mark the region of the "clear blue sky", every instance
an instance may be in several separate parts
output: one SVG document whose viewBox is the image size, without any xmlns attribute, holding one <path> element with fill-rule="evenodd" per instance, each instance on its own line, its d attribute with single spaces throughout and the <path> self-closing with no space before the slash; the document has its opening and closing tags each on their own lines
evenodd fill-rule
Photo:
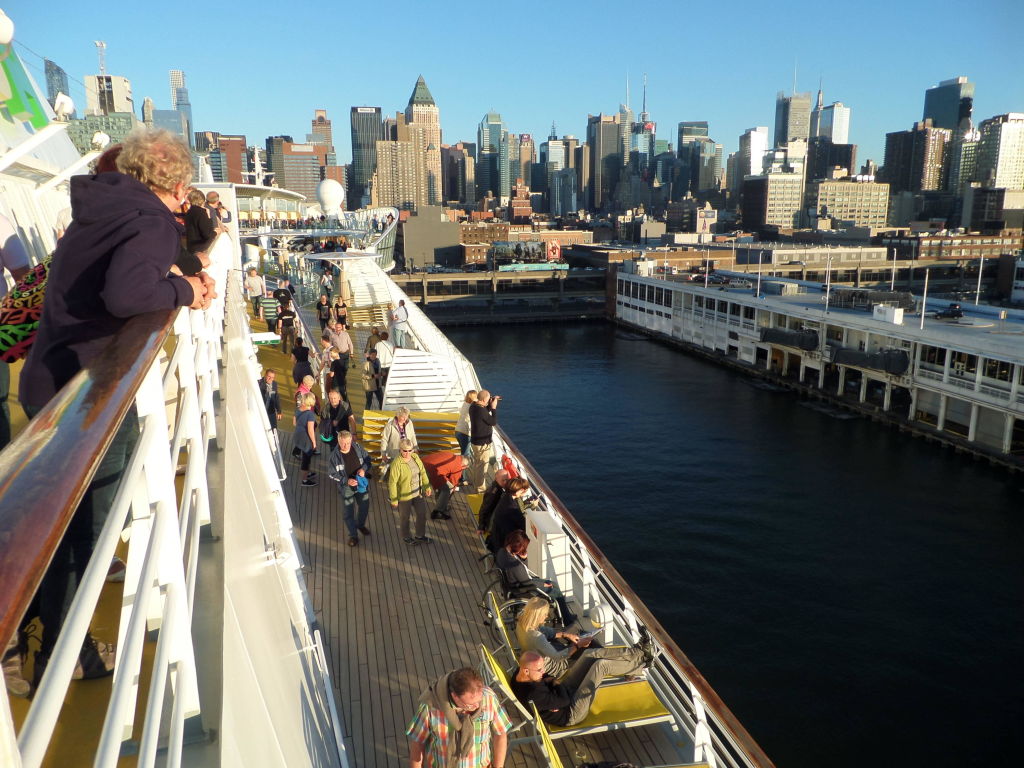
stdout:
<svg viewBox="0 0 1024 768">
<path fill-rule="evenodd" d="M 858 160 L 882 160 L 885 132 L 909 128 L 921 115 L 924 90 L 944 79 L 966 74 L 976 85 L 975 120 L 1010 111 L 1024 111 L 1024 60 L 1020 55 L 1024 8 L 1022 0 L 867 0 L 854 4 L 793 0 L 780 6 L 744 1 L 701 4 L 662 0 L 634 4 L 601 0 L 573 3 L 526 0 L 509 4 L 458 4 L 433 0 L 402 0 L 378 4 L 321 1 L 169 4 L 19 0 L 0 4 L 15 24 L 16 49 L 42 86 L 42 61 L 23 47 L 55 61 L 77 80 L 98 71 L 94 40 L 106 40 L 108 73 L 130 77 L 137 108 L 150 95 L 158 108 L 169 108 L 168 69 L 185 70 L 197 129 L 246 134 L 250 145 L 281 133 L 303 141 L 315 108 L 328 109 L 340 162 L 350 161 L 348 110 L 353 105 L 381 106 L 386 114 L 405 108 L 417 76 L 422 73 L 440 108 L 445 143 L 476 139 L 476 126 L 487 110 L 499 110 L 511 131 L 533 134 L 539 144 L 555 120 L 559 132 L 584 137 L 587 113 L 614 113 L 625 96 L 627 73 L 631 82 L 631 106 L 639 112 L 642 74 L 648 73 L 648 110 L 658 125 L 658 138 L 673 139 L 679 120 L 708 120 L 712 137 L 734 152 L 743 129 L 757 125 L 773 126 L 775 92 L 791 89 L 796 64 L 799 90 L 815 92 L 822 76 L 826 103 L 837 100 L 852 108 L 851 141 L 859 145 Z M 73 81 L 71 97 L 84 108 L 84 89 Z"/>
</svg>

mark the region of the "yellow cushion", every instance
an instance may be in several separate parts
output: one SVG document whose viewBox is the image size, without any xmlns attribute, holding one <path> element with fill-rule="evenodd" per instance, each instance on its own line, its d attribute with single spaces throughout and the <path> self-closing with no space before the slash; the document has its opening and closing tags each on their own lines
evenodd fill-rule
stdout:
<svg viewBox="0 0 1024 768">
<path fill-rule="evenodd" d="M 548 726 L 553 733 L 605 726 L 637 720 L 669 717 L 668 711 L 657 697 L 648 681 L 641 680 L 613 685 L 603 685 L 599 687 L 588 715 L 583 721 L 573 726 Z"/>
<path fill-rule="evenodd" d="M 514 646 L 508 633 L 500 614 L 499 605 L 493 592 L 489 592 L 490 606 L 502 636 L 504 643 L 509 650 L 510 654 L 515 658 L 515 653 Z"/>
</svg>

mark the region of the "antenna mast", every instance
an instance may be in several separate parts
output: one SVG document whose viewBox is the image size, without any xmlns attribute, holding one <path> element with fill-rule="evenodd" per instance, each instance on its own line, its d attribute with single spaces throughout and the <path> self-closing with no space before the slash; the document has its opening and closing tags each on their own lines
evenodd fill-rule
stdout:
<svg viewBox="0 0 1024 768">
<path fill-rule="evenodd" d="M 100 75 L 106 75 L 105 57 L 106 43 L 103 41 L 94 41 L 94 45 L 96 46 L 97 50 L 99 65 L 99 71 Z"/>
</svg>

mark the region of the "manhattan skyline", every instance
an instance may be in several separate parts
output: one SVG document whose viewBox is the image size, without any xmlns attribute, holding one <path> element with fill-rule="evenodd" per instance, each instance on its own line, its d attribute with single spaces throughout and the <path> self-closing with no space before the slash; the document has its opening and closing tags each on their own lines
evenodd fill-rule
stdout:
<svg viewBox="0 0 1024 768">
<path fill-rule="evenodd" d="M 41 56 L 51 59 L 69 72 L 71 95 L 81 111 L 85 106 L 84 76 L 98 72 L 94 39 L 107 42 L 107 72 L 131 79 L 137 114 L 146 95 L 168 110 L 168 70 L 185 71 L 197 129 L 245 134 L 250 144 L 261 144 L 267 136 L 286 134 L 303 140 L 314 109 L 326 109 L 332 119 L 339 162 L 351 162 L 347 119 L 350 106 L 380 106 L 385 115 L 403 109 L 418 75 L 423 75 L 440 108 L 444 143 L 475 139 L 477 124 L 488 110 L 499 112 L 510 130 L 543 141 L 555 121 L 559 133 L 585 138 L 587 114 L 615 114 L 630 82 L 630 106 L 639 113 L 643 74 L 648 75 L 647 110 L 658 126 L 657 137 L 674 142 L 678 122 L 706 119 L 712 138 L 732 153 L 746 128 L 773 125 L 776 92 L 792 90 L 795 66 L 797 91 L 816 93 L 821 77 L 825 102 L 841 101 L 852 110 L 849 140 L 859 146 L 858 159 L 882 162 L 885 133 L 909 128 L 921 115 L 925 89 L 962 74 L 976 84 L 975 123 L 996 114 L 1024 110 L 1024 85 L 1011 32 L 1024 24 L 1024 9 L 1006 0 L 987 0 L 969 7 L 949 2 L 862 3 L 855 18 L 823 17 L 819 6 L 802 0 L 786 7 L 784 16 L 766 16 L 762 5 L 736 2 L 703 17 L 677 3 L 653 2 L 622 16 L 612 3 L 578 4 L 561 9 L 529 1 L 516 5 L 517 16 L 501 15 L 511 25 L 520 22 L 522 35 L 497 34 L 484 16 L 464 17 L 443 4 L 397 2 L 383 15 L 359 7 L 340 11 L 325 3 L 307 3 L 301 17 L 283 17 L 281 6 L 259 0 L 248 5 L 245 17 L 226 9 L 178 35 L 161 33 L 162 18 L 147 8 L 99 17 L 84 8 L 66 7 L 55 13 L 52 3 L 5 7 L 16 26 L 16 46 L 37 82 L 43 81 Z M 968 36 L 954 19 L 976 30 Z"/>
</svg>

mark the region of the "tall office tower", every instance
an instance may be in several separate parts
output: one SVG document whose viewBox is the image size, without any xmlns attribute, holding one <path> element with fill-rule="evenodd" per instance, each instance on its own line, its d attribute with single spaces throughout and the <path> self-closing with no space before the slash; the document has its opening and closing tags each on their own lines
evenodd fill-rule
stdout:
<svg viewBox="0 0 1024 768">
<path fill-rule="evenodd" d="M 945 190 L 959 196 L 963 195 L 965 187 L 977 179 L 977 163 L 981 134 L 968 120 L 966 124 L 954 131 L 947 150 L 947 169 Z"/>
<path fill-rule="evenodd" d="M 314 110 L 314 117 L 311 122 L 311 132 L 308 143 L 317 143 L 328 147 L 331 152 L 333 152 L 333 142 L 332 125 L 331 121 L 327 116 L 326 110 L 320 109 Z"/>
<path fill-rule="evenodd" d="M 975 86 L 965 77 L 961 76 L 942 81 L 937 85 L 926 90 L 922 121 L 930 119 L 934 127 L 955 130 L 960 126 L 961 120 L 972 118 L 974 92 Z"/>
<path fill-rule="evenodd" d="M 739 138 L 737 177 L 737 189 L 745 175 L 760 175 L 764 169 L 764 157 L 768 149 L 768 128 L 764 126 L 758 126 L 746 130 Z"/>
<path fill-rule="evenodd" d="M 622 165 L 620 136 L 618 115 L 600 115 L 588 115 L 587 142 L 589 147 L 590 191 L 589 195 L 591 206 L 594 210 L 603 210 L 611 205 L 613 192 L 618 181 Z"/>
<path fill-rule="evenodd" d="M 460 142 L 450 147 L 442 144 L 442 160 L 444 199 L 446 201 L 470 204 L 475 201 L 474 176 L 474 162 L 466 144 Z"/>
<path fill-rule="evenodd" d="M 124 77 L 109 75 L 85 75 L 87 102 L 86 115 L 108 115 L 112 113 L 134 113 L 134 107 L 130 80 Z"/>
<path fill-rule="evenodd" d="M 502 135 L 507 130 L 500 114 L 492 111 L 486 114 L 478 127 L 478 136 L 477 149 L 478 153 L 477 172 L 477 199 L 483 199 L 488 193 L 499 197 L 501 185 L 501 177 L 499 163 Z"/>
<path fill-rule="evenodd" d="M 987 119 L 979 125 L 980 139 L 977 156 L 977 178 L 987 187 L 1015 190 L 1024 189 L 1024 113 L 1008 113 Z"/>
<path fill-rule="evenodd" d="M 562 168 L 553 174 L 550 181 L 550 213 L 555 216 L 563 216 L 578 210 L 577 199 L 577 181 L 575 168 Z"/>
<path fill-rule="evenodd" d="M 518 166 L 515 174 L 516 178 L 521 178 L 529 186 L 532 166 L 536 161 L 536 146 L 531 134 L 521 134 L 519 137 Z"/>
<path fill-rule="evenodd" d="M 178 89 L 186 87 L 185 82 L 185 76 L 182 70 L 173 69 L 169 71 L 170 97 L 171 109 L 178 109 L 178 104 L 177 100 L 178 96 Z"/>
<path fill-rule="evenodd" d="M 199 132 L 195 132 L 193 144 L 197 152 L 211 152 L 219 149 L 220 132 L 212 131 L 203 131 Z M 152 100 L 148 98 L 144 101 L 143 112 L 145 116 L 146 108 L 146 103 L 152 104 Z"/>
<path fill-rule="evenodd" d="M 186 132 L 185 136 L 191 147 L 193 139 L 193 130 L 194 126 L 192 116 L 192 110 L 187 88 L 180 86 L 177 90 L 175 106 L 173 111 L 177 111 L 181 116 Z"/>
<path fill-rule="evenodd" d="M 385 139 L 380 107 L 351 107 L 350 114 L 352 157 L 352 178 L 350 206 L 354 209 L 361 207 L 362 201 L 376 166 L 376 150 L 377 142 Z"/>
<path fill-rule="evenodd" d="M 847 144 L 849 135 L 850 109 L 840 102 L 834 102 L 826 107 L 822 103 L 822 93 L 819 89 L 817 105 L 811 113 L 809 138 L 818 137 L 826 137 L 836 144 Z"/>
<path fill-rule="evenodd" d="M 47 99 L 52 108 L 55 103 L 57 95 L 62 93 L 69 96 L 69 83 L 67 74 L 62 68 L 49 59 L 44 59 L 44 68 L 47 90 Z M 71 118 L 76 117 L 73 112 Z"/>
<path fill-rule="evenodd" d="M 742 178 L 738 173 L 740 156 L 738 151 L 730 153 L 727 157 L 725 178 L 726 180 L 726 188 L 731 195 L 739 195 Z"/>
<path fill-rule="evenodd" d="M 778 92 L 776 102 L 774 147 L 780 147 L 794 140 L 809 138 L 811 105 L 809 93 L 797 93 L 787 96 L 782 92 Z"/>
<path fill-rule="evenodd" d="M 856 145 L 844 144 L 837 144 L 825 136 L 814 136 L 808 140 L 807 149 L 806 178 L 808 182 L 819 179 L 832 178 L 834 168 L 841 167 L 844 171 L 844 175 L 852 175 L 856 167 Z"/>
<path fill-rule="evenodd" d="M 677 129 L 677 179 L 673 193 L 675 199 L 680 199 L 690 192 L 695 192 L 699 189 L 701 162 L 701 143 L 709 139 L 708 123 L 705 121 L 679 122 Z"/>
<path fill-rule="evenodd" d="M 912 130 L 887 133 L 884 160 L 884 181 L 889 183 L 892 194 L 906 191 L 915 192 L 941 189 L 946 146 L 952 136 L 949 129 L 934 127 L 930 118 L 916 124 Z"/>
<path fill-rule="evenodd" d="M 576 168 L 577 149 L 580 145 L 579 139 L 572 135 L 563 135 L 561 140 L 563 144 L 565 153 L 565 167 Z"/>
<path fill-rule="evenodd" d="M 619 135 L 619 143 L 618 152 L 621 156 L 623 165 L 628 164 L 631 150 L 631 141 L 632 127 L 634 120 L 634 114 L 631 108 L 626 104 L 620 104 L 618 115 Z"/>
<path fill-rule="evenodd" d="M 185 113 L 179 110 L 162 110 L 154 109 L 149 112 L 152 127 L 167 130 L 181 137 L 191 144 L 191 136 L 188 135 L 189 127 Z M 144 104 L 144 116 L 146 113 L 146 109 Z"/>
<path fill-rule="evenodd" d="M 544 168 L 543 175 L 543 190 L 534 190 L 544 192 L 547 197 L 547 209 L 554 214 L 554 180 L 555 174 L 569 165 L 569 153 L 565 141 L 557 139 L 555 125 L 552 124 L 551 133 L 546 141 L 541 144 L 540 161 Z"/>
<path fill-rule="evenodd" d="M 440 151 L 442 139 L 439 110 L 421 74 L 417 80 L 405 111 L 405 116 L 411 139 L 417 146 L 418 173 L 422 177 L 421 186 L 425 186 L 425 195 L 418 205 L 435 205 L 441 203 L 442 193 L 442 181 Z"/>
<path fill-rule="evenodd" d="M 514 180 L 512 176 L 513 172 L 514 160 L 518 158 L 519 146 L 519 135 L 506 131 L 502 133 L 499 145 L 499 156 L 498 160 L 499 174 L 499 188 L 496 195 L 499 199 L 499 203 L 504 205 L 511 197 Z"/>
<path fill-rule="evenodd" d="M 700 138 L 691 143 L 691 168 L 696 170 L 695 189 L 701 192 L 716 191 L 721 188 L 722 172 L 723 147 L 709 138 Z"/>
<path fill-rule="evenodd" d="M 577 203 L 579 208 L 590 210 L 593 206 L 592 200 L 589 196 L 592 188 L 591 181 L 590 150 L 588 144 L 585 142 L 576 146 L 574 150 L 574 162 L 573 166 L 577 172 Z"/>
</svg>

